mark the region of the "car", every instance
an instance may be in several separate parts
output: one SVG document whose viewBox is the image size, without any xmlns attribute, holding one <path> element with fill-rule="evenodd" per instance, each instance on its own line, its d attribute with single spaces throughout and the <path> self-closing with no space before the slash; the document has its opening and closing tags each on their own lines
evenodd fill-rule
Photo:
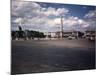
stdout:
<svg viewBox="0 0 100 75">
<path fill-rule="evenodd" d="M 93 36 L 92 35 L 89 39 L 89 40 L 94 41 L 95 41 L 95 37 Z"/>
<path fill-rule="evenodd" d="M 75 39 L 75 37 L 73 36 L 68 36 L 69 41 L 70 40 Z"/>
</svg>

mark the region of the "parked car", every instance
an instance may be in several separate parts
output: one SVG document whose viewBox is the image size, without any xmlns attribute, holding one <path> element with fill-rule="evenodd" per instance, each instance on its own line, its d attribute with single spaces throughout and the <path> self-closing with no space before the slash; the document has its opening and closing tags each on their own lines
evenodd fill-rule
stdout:
<svg viewBox="0 0 100 75">
<path fill-rule="evenodd" d="M 95 41 L 96 38 L 94 36 L 90 36 L 89 39 L 89 40 L 94 41 Z"/>
<path fill-rule="evenodd" d="M 75 39 L 75 37 L 73 36 L 68 36 L 69 41 L 70 40 Z"/>
</svg>

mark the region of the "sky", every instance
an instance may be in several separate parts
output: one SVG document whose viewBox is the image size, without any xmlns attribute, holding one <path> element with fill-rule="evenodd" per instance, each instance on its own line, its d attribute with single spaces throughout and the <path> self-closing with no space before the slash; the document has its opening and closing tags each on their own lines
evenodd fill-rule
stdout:
<svg viewBox="0 0 100 75">
<path fill-rule="evenodd" d="M 78 31 L 95 30 L 96 28 L 96 7 L 94 6 L 80 5 L 66 4 L 50 3 L 37 2 L 23 1 L 19 1 L 13 0 L 11 4 L 11 30 L 18 30 L 18 26 L 20 25 L 21 26 L 23 30 L 31 30 L 43 32 L 56 32 L 62 30 L 60 29 L 61 27 L 61 17 L 62 15 L 63 25 L 63 29 L 64 31 L 68 31 L 73 30 Z"/>
</svg>

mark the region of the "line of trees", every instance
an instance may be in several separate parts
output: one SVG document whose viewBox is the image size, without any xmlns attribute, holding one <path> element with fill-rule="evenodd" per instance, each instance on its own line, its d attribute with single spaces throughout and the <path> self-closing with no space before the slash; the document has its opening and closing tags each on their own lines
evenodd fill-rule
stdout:
<svg viewBox="0 0 100 75">
<path fill-rule="evenodd" d="M 11 35 L 13 40 L 17 38 L 18 39 L 24 39 L 28 38 L 29 39 L 40 38 L 44 38 L 45 37 L 44 33 L 37 31 L 28 30 L 22 31 L 21 29 L 18 31 L 11 31 Z"/>
</svg>

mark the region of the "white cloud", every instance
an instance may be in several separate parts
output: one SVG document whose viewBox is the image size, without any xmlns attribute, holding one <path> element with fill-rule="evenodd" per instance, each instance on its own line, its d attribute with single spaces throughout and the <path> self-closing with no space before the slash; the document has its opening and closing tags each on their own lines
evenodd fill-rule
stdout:
<svg viewBox="0 0 100 75">
<path fill-rule="evenodd" d="M 87 21 L 89 25 L 87 27 L 88 30 L 95 30 L 96 28 L 96 10 L 91 10 L 93 11 L 89 11 L 89 12 L 85 14 L 84 19 L 85 17 L 86 23 Z"/>
<path fill-rule="evenodd" d="M 57 25 L 61 24 L 61 18 L 55 18 L 54 21 L 55 24 Z"/>
<path fill-rule="evenodd" d="M 56 13 L 59 17 L 59 15 L 64 15 L 68 13 L 70 11 L 68 9 L 62 8 L 58 8 Z"/>
<path fill-rule="evenodd" d="M 41 12 L 43 13 L 47 16 L 56 15 L 56 9 L 51 7 L 46 8 L 48 9 L 45 8 L 45 9 L 46 10 Z"/>
<path fill-rule="evenodd" d="M 30 27 L 32 29 L 49 30 L 52 30 L 53 29 L 57 30 L 57 27 L 60 27 L 61 21 L 61 17 L 60 19 L 61 14 L 63 16 L 69 13 L 69 10 L 65 8 L 61 8 L 47 7 L 41 7 L 40 4 L 32 2 L 27 2 L 19 1 L 21 2 L 16 1 L 12 1 L 12 13 L 11 11 L 12 16 L 15 16 L 15 19 L 13 20 L 12 21 L 16 23 L 19 23 L 21 21 L 23 22 L 21 23 L 27 27 Z M 88 27 L 92 25 L 95 25 L 95 21 L 89 19 L 87 20 L 81 19 L 76 16 L 76 17 L 74 16 L 70 16 L 66 18 L 64 16 L 63 19 L 63 24 L 66 28 L 66 26 L 71 27 L 79 26 L 80 28 L 80 29 Z M 87 13 L 84 17 L 86 18 L 90 18 L 95 17 L 95 11 L 91 11 Z M 16 25 L 15 27 L 17 27 Z M 54 18 L 51 18 L 52 17 Z"/>
<path fill-rule="evenodd" d="M 60 15 L 65 16 L 63 15 L 68 14 L 69 10 L 64 8 L 58 8 L 58 9 L 51 7 L 47 7 L 49 8 L 41 8 L 40 14 L 41 13 L 43 14 L 41 15 L 50 16 L 62 16 Z"/>
<path fill-rule="evenodd" d="M 78 17 L 74 17 L 72 16 L 68 18 L 64 21 L 66 25 L 71 26 L 78 24 Z"/>
<path fill-rule="evenodd" d="M 95 18 L 96 16 L 96 11 L 94 10 L 90 11 L 83 17 L 88 18 Z"/>
<path fill-rule="evenodd" d="M 78 17 L 71 16 L 66 19 L 64 20 L 66 21 L 64 21 L 66 25 L 70 26 L 79 25 L 84 25 L 86 23 L 83 19 L 79 19 Z"/>
<path fill-rule="evenodd" d="M 38 28 L 42 30 L 45 30 L 52 28 L 52 27 L 56 29 L 54 30 L 57 30 L 56 26 L 57 27 L 59 28 L 61 24 L 61 18 L 60 17 L 58 18 L 51 19 L 47 17 L 34 17 L 30 19 L 26 19 L 23 21 L 25 21 L 23 25 L 21 26 L 26 25 L 30 27 L 33 27 L 33 29 L 36 28 L 34 29 Z M 63 19 L 63 23 L 64 27 L 68 26 L 69 27 L 77 26 L 77 25 L 82 28 L 88 27 L 89 25 L 89 23 L 82 19 L 79 19 L 78 17 L 70 16 L 72 17 L 64 18 Z M 20 20 L 18 17 L 15 21 L 19 22 Z M 45 29 L 45 28 L 46 28 L 47 29 Z M 51 29 L 51 30 L 52 30 L 53 29 Z"/>
<path fill-rule="evenodd" d="M 46 7 L 41 7 L 38 3 L 30 2 L 25 2 L 21 1 L 21 2 L 16 1 L 12 1 L 12 16 L 15 16 L 16 18 L 17 19 L 13 20 L 12 19 L 13 23 L 18 23 L 19 24 L 21 20 L 22 22 L 22 24 L 29 27 L 29 26 L 32 27 L 34 28 L 32 29 L 36 28 L 36 27 L 41 29 L 46 28 L 56 27 L 59 23 L 60 25 L 60 18 L 57 18 L 60 16 L 68 13 L 70 11 L 67 9 L 63 8 L 59 8 L 57 9 L 52 7 L 44 8 Z M 55 17 L 53 18 L 48 18 L 51 16 Z"/>
<path fill-rule="evenodd" d="M 27 14 L 27 16 L 31 14 L 32 15 L 38 15 L 51 16 L 58 16 L 66 14 L 70 11 L 69 10 L 64 8 L 58 8 L 58 9 L 51 7 L 46 8 L 42 7 L 37 3 L 33 2 L 25 2 L 21 1 L 21 2 L 16 1 L 12 1 L 12 15 L 20 16 L 24 15 L 22 16 L 26 16 Z M 29 14 L 28 15 L 28 13 L 29 13 Z"/>
<path fill-rule="evenodd" d="M 71 29 L 72 28 L 76 30 L 84 30 L 84 28 L 86 28 L 90 26 L 90 23 L 83 19 L 78 18 L 78 17 L 71 16 L 67 18 L 64 18 L 63 23 L 64 21 L 64 26 L 65 28 L 63 29 L 68 30 L 67 28 Z"/>
<path fill-rule="evenodd" d="M 35 14 L 40 11 L 37 11 L 41 8 L 39 4 L 33 2 L 29 2 L 17 1 L 12 1 L 12 10 L 11 8 L 12 12 L 12 15 L 22 17 L 20 16 L 26 17 L 24 16 L 32 15 L 32 13 Z"/>
<path fill-rule="evenodd" d="M 22 20 L 22 18 L 18 18 L 13 21 L 16 23 L 20 23 Z"/>
</svg>

